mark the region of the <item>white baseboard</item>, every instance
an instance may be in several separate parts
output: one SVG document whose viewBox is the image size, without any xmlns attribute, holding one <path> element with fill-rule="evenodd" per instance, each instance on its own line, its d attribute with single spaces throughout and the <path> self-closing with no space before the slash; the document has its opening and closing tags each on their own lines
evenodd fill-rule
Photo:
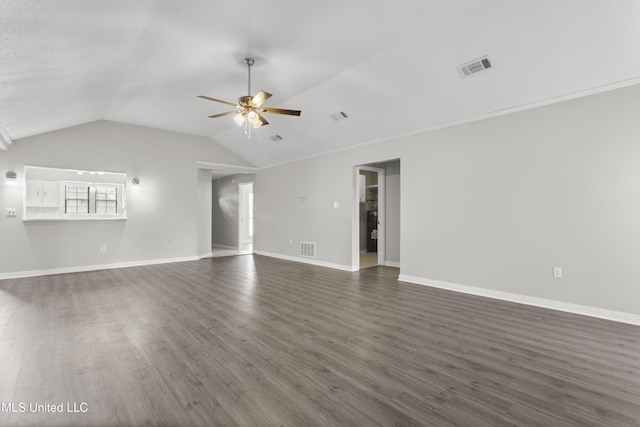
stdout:
<svg viewBox="0 0 640 427">
<path fill-rule="evenodd" d="M 5 273 L 0 273 L 0 280 L 5 279 L 9 279 L 60 274 L 84 272 L 109 269 L 113 269 L 131 267 L 150 265 L 170 263 L 201 260 L 201 257 L 197 256 L 193 257 L 168 258 L 117 263 L 70 267 L 62 268 L 24 271 Z"/>
<path fill-rule="evenodd" d="M 494 290 L 427 279 L 419 277 L 400 274 L 398 280 L 411 283 L 485 297 L 549 309 L 561 311 L 614 321 L 636 325 L 640 325 L 640 315 L 569 303 Z"/>
<path fill-rule="evenodd" d="M 357 271 L 351 266 L 344 265 L 322 261 L 316 260 L 316 259 L 293 256 L 286 255 L 275 253 L 260 251 L 255 251 L 256 254 L 290 261 L 298 262 L 336 269 L 344 271 L 352 272 Z"/>
<path fill-rule="evenodd" d="M 400 268 L 401 265 L 400 262 L 390 261 L 385 261 L 384 265 L 390 267 Z"/>
</svg>

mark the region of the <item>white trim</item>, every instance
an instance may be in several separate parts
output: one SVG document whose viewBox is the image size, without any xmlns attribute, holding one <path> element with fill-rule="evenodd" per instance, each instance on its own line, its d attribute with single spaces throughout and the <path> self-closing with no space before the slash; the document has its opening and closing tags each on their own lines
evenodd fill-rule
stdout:
<svg viewBox="0 0 640 427">
<path fill-rule="evenodd" d="M 297 262 L 330 268 L 349 272 L 353 272 L 358 271 L 353 269 L 353 267 L 346 265 L 339 264 L 326 262 L 313 259 L 305 258 L 294 256 L 285 255 L 269 252 L 259 251 L 255 251 L 255 254 L 269 257 L 281 259 L 289 261 Z"/>
<path fill-rule="evenodd" d="M 103 264 L 73 267 L 39 270 L 24 271 L 5 273 L 0 273 L 0 280 L 30 277 L 60 274 L 86 272 L 100 270 L 123 268 L 132 267 L 160 264 L 191 261 L 197 261 L 202 258 L 199 256 L 191 257 L 170 258 L 160 259 L 146 260 L 127 262 L 108 264 Z"/>
<path fill-rule="evenodd" d="M 359 175 L 359 166 L 353 166 L 352 185 L 352 197 L 355 201 L 352 205 L 352 222 L 351 229 L 352 233 L 351 246 L 351 271 L 357 271 L 360 267 L 360 238 L 359 234 L 360 224 L 359 226 L 360 218 L 360 209 L 359 190 L 360 186 Z"/>
<path fill-rule="evenodd" d="M 203 161 L 196 161 L 196 165 L 201 169 L 222 171 L 226 171 L 240 173 L 256 173 L 260 169 L 253 166 L 242 166 L 230 164 L 215 163 Z"/>
<path fill-rule="evenodd" d="M 237 248 L 239 251 L 243 249 L 248 242 L 246 239 L 247 237 L 251 237 L 250 244 L 253 245 L 253 236 L 245 236 L 245 231 L 247 231 L 243 225 L 243 214 L 245 210 L 249 211 L 249 207 L 247 206 L 248 200 L 245 200 L 245 195 L 248 196 L 249 193 L 254 194 L 253 193 L 254 189 L 254 181 L 249 181 L 245 182 L 237 182 L 238 194 L 238 215 L 237 219 L 238 229 L 238 246 Z M 245 194 L 246 190 L 250 185 L 250 192 Z M 250 220 L 250 216 L 248 214 L 247 218 L 248 222 Z M 253 227 L 250 224 L 249 227 Z"/>
<path fill-rule="evenodd" d="M 390 261 L 385 261 L 384 266 L 392 267 L 396 268 L 400 268 L 400 262 Z"/>
<path fill-rule="evenodd" d="M 397 280 L 411 283 L 463 293 L 523 304 L 533 306 L 576 314 L 608 320 L 636 325 L 640 325 L 640 315 L 569 303 L 494 290 L 446 282 L 419 277 L 400 274 Z"/>
</svg>

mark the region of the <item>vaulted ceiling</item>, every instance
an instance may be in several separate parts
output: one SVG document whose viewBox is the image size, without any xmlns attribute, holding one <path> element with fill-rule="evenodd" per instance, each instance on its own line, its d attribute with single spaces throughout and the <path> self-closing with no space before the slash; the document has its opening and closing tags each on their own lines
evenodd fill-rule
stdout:
<svg viewBox="0 0 640 427">
<path fill-rule="evenodd" d="M 7 139 L 16 141 L 24 137 L 97 120 L 112 120 L 211 138 L 257 166 L 272 165 L 353 145 L 377 141 L 512 111 L 640 82 L 640 2 L 633 0 L 460 0 L 405 0 L 374 2 L 367 0 L 325 0 L 319 3 L 295 0 L 47 0 L 0 0 L 0 120 Z M 252 131 L 250 140 L 230 117 L 211 119 L 206 116 L 226 111 L 229 107 L 195 97 L 203 94 L 234 102 L 247 92 L 247 70 L 242 60 L 249 55 L 257 60 L 252 72 L 252 92 L 262 89 L 274 95 L 264 106 L 303 110 L 301 117 L 267 115 L 270 125 Z M 456 66 L 487 55 L 493 66 L 488 70 L 463 79 Z M 350 117 L 335 122 L 330 115 L 343 111 Z M 274 143 L 273 135 L 280 135 L 283 139 Z"/>
</svg>

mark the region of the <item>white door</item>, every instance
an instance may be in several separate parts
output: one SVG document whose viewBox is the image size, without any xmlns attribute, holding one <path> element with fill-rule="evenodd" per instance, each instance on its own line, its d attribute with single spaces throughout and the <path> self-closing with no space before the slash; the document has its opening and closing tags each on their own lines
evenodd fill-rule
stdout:
<svg viewBox="0 0 640 427">
<path fill-rule="evenodd" d="M 248 251 L 253 251 L 253 183 L 239 183 L 239 250 Z"/>
</svg>

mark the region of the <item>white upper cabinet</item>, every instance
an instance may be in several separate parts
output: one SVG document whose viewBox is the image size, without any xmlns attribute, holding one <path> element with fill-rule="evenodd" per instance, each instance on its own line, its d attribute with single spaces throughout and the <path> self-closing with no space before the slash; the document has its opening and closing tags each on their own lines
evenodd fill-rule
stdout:
<svg viewBox="0 0 640 427">
<path fill-rule="evenodd" d="M 59 185 L 58 183 L 53 181 L 31 180 L 26 180 L 26 207 L 47 207 L 58 208 L 60 200 Z"/>
</svg>

